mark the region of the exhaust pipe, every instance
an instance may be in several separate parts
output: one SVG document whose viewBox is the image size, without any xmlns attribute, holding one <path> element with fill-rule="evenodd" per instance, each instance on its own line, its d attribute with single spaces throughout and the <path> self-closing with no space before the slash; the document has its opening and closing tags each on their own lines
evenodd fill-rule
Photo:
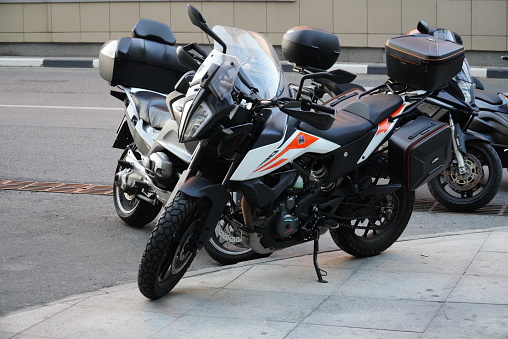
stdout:
<svg viewBox="0 0 508 339">
<path fill-rule="evenodd" d="M 124 160 L 118 160 L 118 164 L 125 169 L 115 175 L 115 184 L 119 187 L 124 191 L 128 191 L 133 188 L 142 188 L 148 191 L 152 192 L 156 192 L 155 187 L 152 181 L 146 173 L 145 168 L 140 164 L 132 151 L 128 149 L 126 156 Z"/>
</svg>

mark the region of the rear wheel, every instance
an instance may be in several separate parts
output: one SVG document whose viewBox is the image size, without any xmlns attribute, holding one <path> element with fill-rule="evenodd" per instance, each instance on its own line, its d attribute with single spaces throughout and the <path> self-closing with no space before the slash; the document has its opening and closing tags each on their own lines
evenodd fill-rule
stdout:
<svg viewBox="0 0 508 339">
<path fill-rule="evenodd" d="M 434 198 L 445 207 L 452 211 L 471 212 L 488 204 L 494 197 L 497 193 L 502 179 L 502 166 L 498 155 L 491 145 L 483 142 L 471 141 L 466 146 L 468 153 L 464 155 L 466 169 L 466 173 L 462 174 L 459 173 L 457 162 L 454 159 L 451 164 L 442 174 L 431 180 L 428 184 L 429 190 Z"/>
<path fill-rule="evenodd" d="M 330 230 L 333 241 L 344 251 L 356 257 L 367 257 L 377 255 L 391 246 L 400 236 L 405 229 L 412 213 L 415 197 L 415 193 L 404 188 L 400 188 L 389 194 L 368 195 L 361 198 L 353 198 L 343 205 L 337 213 L 342 217 L 350 218 L 351 220 L 339 223 L 338 227 Z M 364 167 L 365 172 L 373 173 L 372 185 L 389 184 L 389 175 L 380 173 L 387 173 L 387 159 L 383 154 L 368 162 Z"/>
<path fill-rule="evenodd" d="M 154 220 L 161 209 L 161 204 L 158 200 L 155 205 L 140 199 L 135 194 L 142 193 L 138 191 L 128 192 L 123 191 L 115 182 L 113 186 L 113 195 L 115 208 L 118 215 L 126 224 L 136 227 L 142 227 Z M 118 164 L 115 172 L 115 176 L 126 168 Z M 127 154 L 127 150 L 122 154 L 121 159 L 124 160 Z M 135 154 L 138 151 L 134 150 Z"/>
<path fill-rule="evenodd" d="M 183 276 L 192 262 L 200 246 L 199 237 L 210 208 L 206 200 L 193 198 L 179 192 L 171 204 L 167 205 L 150 237 L 143 255 L 138 274 L 138 286 L 141 293 L 149 299 L 157 299 L 164 296 L 170 292 Z"/>
</svg>

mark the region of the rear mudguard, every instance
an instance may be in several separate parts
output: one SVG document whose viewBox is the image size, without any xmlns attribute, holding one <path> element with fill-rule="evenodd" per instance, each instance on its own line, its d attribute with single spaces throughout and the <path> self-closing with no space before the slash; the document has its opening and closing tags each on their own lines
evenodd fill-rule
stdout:
<svg viewBox="0 0 508 339">
<path fill-rule="evenodd" d="M 205 241 L 209 239 L 215 227 L 219 221 L 229 200 L 229 195 L 224 186 L 220 184 L 215 184 L 206 178 L 200 177 L 189 177 L 182 186 L 180 186 L 179 191 L 189 196 L 196 198 L 208 198 L 212 204 L 208 215 L 206 218 L 205 224 L 199 241 L 200 245 L 204 245 Z"/>
<path fill-rule="evenodd" d="M 124 116 L 120 125 L 117 131 L 117 136 L 113 144 L 113 148 L 115 148 L 124 149 L 134 141 L 131 133 L 125 116 Z"/>
</svg>

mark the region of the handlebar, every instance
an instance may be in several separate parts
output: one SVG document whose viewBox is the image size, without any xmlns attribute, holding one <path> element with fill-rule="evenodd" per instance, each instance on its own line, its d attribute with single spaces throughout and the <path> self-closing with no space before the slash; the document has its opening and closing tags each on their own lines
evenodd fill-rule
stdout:
<svg viewBox="0 0 508 339">
<path fill-rule="evenodd" d="M 335 110 L 331 107 L 317 104 L 311 103 L 310 106 L 310 108 L 326 113 L 333 115 L 335 112 Z"/>
<path fill-rule="evenodd" d="M 335 112 L 335 110 L 331 107 L 313 103 L 310 100 L 301 98 L 303 99 L 301 100 L 302 104 L 302 108 L 303 110 L 307 110 L 314 109 L 314 110 L 326 113 L 333 115 Z"/>
</svg>

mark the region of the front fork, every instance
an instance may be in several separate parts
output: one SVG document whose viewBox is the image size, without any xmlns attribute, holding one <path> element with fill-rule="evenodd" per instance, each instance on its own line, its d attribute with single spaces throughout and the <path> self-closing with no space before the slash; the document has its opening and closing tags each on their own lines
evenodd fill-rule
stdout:
<svg viewBox="0 0 508 339">
<path fill-rule="evenodd" d="M 452 144 L 455 155 L 458 165 L 459 174 L 462 175 L 466 173 L 466 168 L 464 158 L 461 151 L 462 149 L 465 153 L 465 147 L 462 136 L 463 134 L 460 126 L 456 125 L 453 120 L 451 114 L 449 118 L 450 121 L 450 125 L 452 133 Z"/>
</svg>

